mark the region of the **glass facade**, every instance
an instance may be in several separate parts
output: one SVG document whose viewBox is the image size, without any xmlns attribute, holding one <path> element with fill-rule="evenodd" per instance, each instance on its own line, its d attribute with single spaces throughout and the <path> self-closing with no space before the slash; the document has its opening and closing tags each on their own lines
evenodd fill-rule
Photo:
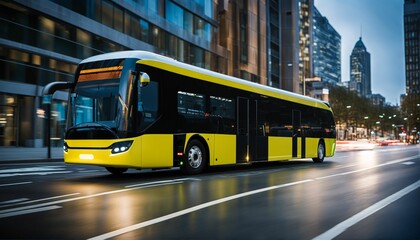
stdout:
<svg viewBox="0 0 420 240">
<path fill-rule="evenodd" d="M 269 50 L 268 72 L 270 73 L 269 78 L 269 85 L 273 87 L 280 88 L 280 56 L 281 52 L 280 33 L 281 29 L 280 28 L 280 10 L 278 1 L 274 0 L 269 0 L 269 31 L 270 35 L 269 40 L 269 46 L 270 52 Z"/>
<path fill-rule="evenodd" d="M 321 81 L 326 82 L 333 84 L 337 84 L 341 82 L 341 37 L 338 33 L 328 21 L 325 17 L 321 15 L 317 8 L 314 8 L 313 27 L 314 38 L 313 49 L 313 55 L 314 75 L 321 78 Z"/>
<path fill-rule="evenodd" d="M 299 0 L 299 48 L 300 46 L 299 55 L 299 78 L 301 82 L 302 86 L 302 92 L 305 96 L 307 94 L 303 92 L 307 89 L 302 85 L 305 84 L 306 78 L 310 78 L 313 74 L 312 69 L 312 55 L 313 33 L 312 35 L 313 13 L 314 5 L 313 0 Z"/>
<path fill-rule="evenodd" d="M 88 0 L 83 2 L 86 7 L 80 7 L 80 3 L 72 1 L 62 0 L 51 0 L 54 2 L 117 31 L 146 43 L 154 47 L 153 50 L 158 53 L 163 54 L 183 62 L 213 70 L 219 69 L 216 63 L 217 55 L 210 51 L 192 43 L 194 39 L 200 39 L 210 43 L 214 32 L 214 28 L 210 22 L 213 10 L 213 5 L 212 1 L 203 1 L 195 0 L 192 4 L 193 8 L 198 8 L 200 12 L 205 13 L 206 18 L 199 17 L 196 13 L 179 5 L 176 1 L 164 0 L 166 1 L 144 0 L 122 1 L 122 3 L 117 3 L 107 0 Z M 164 22 L 178 32 L 182 30 L 182 34 L 175 34 L 159 26 L 160 22 Z M 138 15 L 147 13 L 157 20 L 155 24 L 146 18 Z M 116 50 L 105 50 L 104 52 L 116 51 Z"/>
<path fill-rule="evenodd" d="M 352 51 L 350 58 L 350 89 L 357 92 L 358 95 L 365 97 L 370 97 L 372 94 L 371 87 L 370 54 L 367 50 L 363 42 L 361 37 L 360 37 Z"/>
<path fill-rule="evenodd" d="M 406 80 L 406 94 L 420 94 L 420 2 L 412 0 L 406 0 L 404 6 L 404 30 L 405 48 Z"/>
<path fill-rule="evenodd" d="M 218 49 L 213 41 L 217 38 L 215 29 L 216 25 L 214 8 L 215 2 L 202 0 L 186 1 L 125 0 L 121 1 L 102 0 L 70 1 L 64 0 L 38 1 L 27 0 L 17 1 L 6 0 L 0 2 L 1 11 L 0 18 L 0 83 L 2 87 L 0 91 L 0 146 L 16 146 L 39 147 L 46 146 L 47 105 L 43 103 L 41 94 L 43 86 L 54 81 L 68 81 L 73 78 L 78 63 L 83 59 L 101 53 L 133 49 L 153 51 L 190 64 L 224 73 L 227 73 L 226 56 L 219 54 L 225 50 Z M 51 142 L 55 145 L 61 145 L 63 137 L 67 104 L 67 94 L 63 92 L 55 94 L 51 106 Z"/>
</svg>

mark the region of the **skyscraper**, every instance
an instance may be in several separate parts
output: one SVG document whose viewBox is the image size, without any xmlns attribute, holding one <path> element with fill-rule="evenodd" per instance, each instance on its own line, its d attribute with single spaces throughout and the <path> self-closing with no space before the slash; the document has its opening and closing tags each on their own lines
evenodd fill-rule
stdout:
<svg viewBox="0 0 420 240">
<path fill-rule="evenodd" d="M 404 5 L 404 20 L 405 54 L 406 76 L 406 94 L 420 94 L 420 0 L 405 0 Z"/>
<path fill-rule="evenodd" d="M 299 54 L 299 77 L 301 84 L 301 92 L 305 95 L 307 94 L 306 83 L 306 78 L 313 78 L 313 61 L 312 57 L 313 37 L 313 24 L 314 0 L 299 0 Z"/>
<path fill-rule="evenodd" d="M 321 15 L 317 8 L 315 8 L 313 20 L 313 33 L 314 37 L 313 50 L 313 55 L 314 75 L 321 78 L 321 81 L 326 82 L 333 84 L 341 83 L 341 37 L 340 35 L 329 22 L 327 18 Z"/>
<path fill-rule="evenodd" d="M 279 88 L 298 93 L 303 94 L 303 85 L 304 79 L 313 77 L 312 60 L 312 45 L 313 41 L 312 30 L 312 18 L 314 5 L 313 0 L 287 0 L 277 1 L 271 0 L 266 2 L 268 15 L 267 20 L 267 37 L 268 81 L 268 85 Z"/>
<path fill-rule="evenodd" d="M 371 88 L 371 75 L 370 58 L 370 54 L 367 50 L 363 42 L 361 36 L 356 43 L 352 51 L 350 58 L 350 82 L 349 84 L 350 90 L 356 91 L 360 96 L 366 97 L 370 97 L 372 93 Z"/>
</svg>

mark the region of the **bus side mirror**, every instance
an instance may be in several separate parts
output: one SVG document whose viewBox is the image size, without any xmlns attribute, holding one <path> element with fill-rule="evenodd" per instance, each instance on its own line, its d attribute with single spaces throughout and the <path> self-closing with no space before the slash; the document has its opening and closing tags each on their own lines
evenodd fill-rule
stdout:
<svg viewBox="0 0 420 240">
<path fill-rule="evenodd" d="M 140 82 L 140 87 L 146 87 L 150 82 L 150 78 L 148 74 L 143 72 L 141 72 L 140 75 L 139 84 Z"/>
<path fill-rule="evenodd" d="M 64 82 L 53 82 L 49 83 L 43 88 L 42 95 L 51 95 L 55 93 L 58 90 L 70 89 L 70 88 L 74 87 L 74 83 Z"/>
</svg>

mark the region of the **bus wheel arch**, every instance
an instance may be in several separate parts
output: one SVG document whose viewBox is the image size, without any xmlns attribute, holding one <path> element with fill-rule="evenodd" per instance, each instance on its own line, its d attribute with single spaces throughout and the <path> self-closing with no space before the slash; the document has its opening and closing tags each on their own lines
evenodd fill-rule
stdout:
<svg viewBox="0 0 420 240">
<path fill-rule="evenodd" d="M 209 162 L 209 150 L 207 144 L 204 139 L 200 136 L 197 135 L 190 138 L 186 147 L 184 157 L 185 155 L 183 166 L 182 164 L 181 169 L 184 173 L 191 174 L 198 174 L 204 171 L 207 166 Z"/>
<path fill-rule="evenodd" d="M 325 141 L 322 139 L 320 139 L 317 146 L 317 157 L 313 158 L 313 161 L 316 163 L 322 163 L 324 161 L 326 153 Z"/>
</svg>

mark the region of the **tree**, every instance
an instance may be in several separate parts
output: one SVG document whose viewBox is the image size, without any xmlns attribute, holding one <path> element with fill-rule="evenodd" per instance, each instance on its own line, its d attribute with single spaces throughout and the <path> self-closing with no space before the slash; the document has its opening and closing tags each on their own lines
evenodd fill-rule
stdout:
<svg viewBox="0 0 420 240">
<path fill-rule="evenodd" d="M 401 106 L 402 113 L 405 121 L 405 127 L 407 130 L 407 134 L 413 138 L 418 140 L 418 133 L 420 130 L 420 94 L 409 94 L 404 97 Z"/>
<path fill-rule="evenodd" d="M 362 127 L 366 129 L 366 133 L 369 137 L 371 131 L 376 131 L 378 135 L 384 135 L 385 133 L 397 135 L 395 130 L 396 126 L 399 126 L 403 120 L 402 115 L 398 106 L 390 106 L 386 105 L 384 106 L 374 105 L 370 99 L 359 96 L 355 92 L 351 91 L 344 87 L 336 86 L 330 86 L 330 104 L 334 112 L 336 123 L 340 130 L 346 130 L 339 128 L 344 128 L 348 129 L 352 127 L 354 132 L 358 127 Z M 413 118 L 420 118 L 420 116 L 413 114 Z M 420 109 L 420 104 L 417 108 Z M 416 111 L 420 113 L 420 110 Z M 417 129 L 419 129 L 418 125 Z"/>
</svg>

